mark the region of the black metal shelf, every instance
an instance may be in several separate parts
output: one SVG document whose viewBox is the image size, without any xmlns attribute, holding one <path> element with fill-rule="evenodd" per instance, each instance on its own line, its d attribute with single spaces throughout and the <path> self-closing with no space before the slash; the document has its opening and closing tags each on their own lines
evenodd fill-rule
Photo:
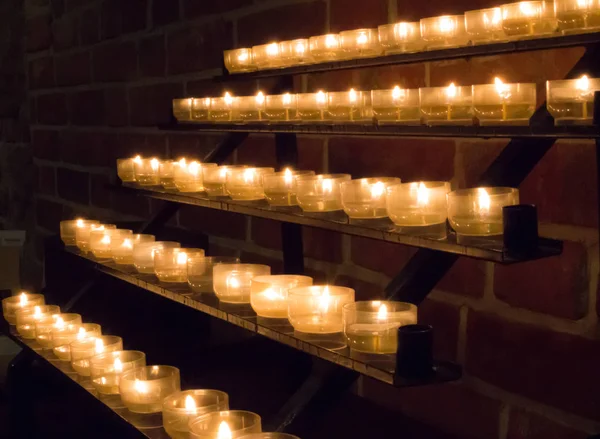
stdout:
<svg viewBox="0 0 600 439">
<path fill-rule="evenodd" d="M 250 331 L 314 356 L 386 383 L 399 387 L 409 387 L 448 382 L 460 379 L 461 367 L 453 363 L 440 361 L 435 363 L 435 374 L 425 379 L 407 379 L 395 375 L 395 356 L 379 355 L 369 356 L 352 352 L 348 349 L 338 336 L 315 337 L 309 334 L 298 334 L 286 320 L 282 322 L 277 319 L 264 319 L 256 316 L 250 305 L 234 305 L 221 303 L 213 292 L 201 293 L 193 293 L 186 284 L 161 284 L 154 275 L 140 274 L 131 266 L 120 266 L 110 262 L 96 260 L 92 255 L 84 255 L 75 249 L 67 248 L 66 253 L 85 260 L 94 265 L 96 270 L 168 299 Z"/>
<path fill-rule="evenodd" d="M 348 69 L 374 67 L 446 60 L 461 58 L 479 57 L 549 49 L 592 45 L 600 42 L 600 32 L 565 35 L 555 35 L 529 39 L 491 43 L 485 44 L 401 54 L 386 55 L 377 57 L 356 59 L 323 63 L 302 65 L 285 68 L 265 70 L 243 73 L 229 74 L 224 68 L 224 75 L 214 78 L 219 81 L 246 80 L 279 76 L 316 73 Z"/>
<path fill-rule="evenodd" d="M 508 254 L 504 250 L 501 241 L 490 239 L 483 239 L 469 245 L 460 244 L 456 242 L 456 237 L 453 233 L 449 233 L 446 239 L 433 238 L 426 235 L 412 235 L 398 232 L 388 220 L 368 220 L 359 225 L 352 223 L 342 211 L 325 214 L 315 214 L 303 213 L 299 207 L 284 208 L 270 207 L 266 201 L 246 202 L 234 201 L 227 198 L 211 198 L 198 194 L 186 194 L 165 190 L 161 188 L 141 188 L 137 186 L 111 186 L 115 190 L 172 202 L 225 211 L 324 229 L 342 233 L 416 247 L 434 250 L 505 264 L 521 262 L 559 255 L 562 250 L 562 242 L 541 237 L 538 251 L 533 255 L 526 258 L 518 258 Z M 368 223 L 373 221 L 377 224 Z"/>
<path fill-rule="evenodd" d="M 466 138 L 520 138 L 587 139 L 600 138 L 600 132 L 596 126 L 555 126 L 551 125 L 537 126 L 452 126 L 448 125 L 438 126 L 412 125 L 379 125 L 371 123 L 357 124 L 309 123 L 225 123 L 181 122 L 159 127 L 164 130 L 220 132 L 261 133 L 275 134 L 280 133 L 354 136 L 358 135 L 392 137 L 435 137 Z"/>
</svg>

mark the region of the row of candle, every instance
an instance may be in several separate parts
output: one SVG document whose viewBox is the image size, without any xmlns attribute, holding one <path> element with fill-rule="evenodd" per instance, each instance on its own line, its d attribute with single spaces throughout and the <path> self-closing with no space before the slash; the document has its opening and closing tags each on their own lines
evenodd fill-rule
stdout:
<svg viewBox="0 0 600 439">
<path fill-rule="evenodd" d="M 482 187 L 452 191 L 449 182 L 429 181 L 402 183 L 400 178 L 392 177 L 364 178 L 352 180 L 350 174 L 316 174 L 312 171 L 300 171 L 287 168 L 281 172 L 275 172 L 273 168 L 237 166 L 219 166 L 215 164 L 194 162 L 198 164 L 194 176 L 195 192 L 205 192 L 211 197 L 229 196 L 234 200 L 250 201 L 266 199 L 271 206 L 298 206 L 306 212 L 330 212 L 342 210 L 352 219 L 378 219 L 389 217 L 398 227 L 409 228 L 442 225 L 448 220 L 459 236 L 488 236 L 501 235 L 503 231 L 502 208 L 519 203 L 519 189 L 500 187 Z M 132 159 L 118 159 L 118 176 L 125 182 L 157 186 L 162 185 L 166 189 L 173 189 L 170 178 L 166 176 L 166 184 L 159 171 L 163 162 L 158 159 L 144 159 L 136 157 Z M 137 179 L 136 162 L 144 170 L 143 162 L 156 161 L 156 170 L 150 183 L 147 177 Z M 107 250 L 110 242 L 104 235 L 117 232 L 94 232 L 90 245 L 96 247 L 104 242 Z M 179 162 L 166 161 L 171 166 L 184 166 L 188 162 L 184 159 Z M 77 229 L 77 233 L 82 236 L 89 231 Z M 119 247 L 121 241 L 113 241 L 113 246 Z M 101 256 L 96 249 L 92 248 L 97 257 Z M 81 248 L 87 250 L 83 241 Z M 134 243 L 128 241 L 128 247 Z"/>
<path fill-rule="evenodd" d="M 552 1 L 525 1 L 484 9 L 467 11 L 462 15 L 446 15 L 422 19 L 418 22 L 401 21 L 393 24 L 382 25 L 375 29 L 364 28 L 346 31 L 336 34 L 330 34 L 260 45 L 248 48 L 224 51 L 224 63 L 230 74 L 263 69 L 282 68 L 297 65 L 335 61 L 365 57 L 373 57 L 387 54 L 415 52 L 424 50 L 464 46 L 470 43 L 477 44 L 551 34 L 558 30 L 565 33 L 593 30 L 600 27 L 600 0 L 556 0 Z"/>
<path fill-rule="evenodd" d="M 204 257 L 204 250 L 183 248 L 176 242 L 156 241 L 153 235 L 136 235 L 147 238 L 143 240 L 132 239 L 131 259 L 122 257 L 121 251 L 111 254 L 102 252 L 100 259 L 110 259 L 120 265 L 133 265 L 138 272 L 144 274 L 153 274 L 163 283 L 188 283 L 192 292 L 214 292 L 221 302 L 232 304 L 250 304 L 259 317 L 274 319 L 287 319 L 296 331 L 313 334 L 345 333 L 349 347 L 359 351 L 380 354 L 387 354 L 396 352 L 397 328 L 402 325 L 416 323 L 416 306 L 407 303 L 386 301 L 354 302 L 354 289 L 339 286 L 327 285 L 313 285 L 312 277 L 300 275 L 271 275 L 271 269 L 268 265 L 242 263 L 237 257 Z M 75 219 L 61 222 L 61 237 L 67 246 L 79 245 L 80 250 L 85 251 L 87 247 L 72 237 L 81 229 L 94 228 L 108 232 L 120 229 L 108 229 L 94 220 Z M 91 243 L 90 250 L 98 257 L 94 247 Z M 115 237 L 114 233 L 108 233 L 104 236 Z M 123 231 L 127 236 L 131 236 L 130 231 Z M 114 248 L 120 248 L 120 239 Z"/>
<path fill-rule="evenodd" d="M 173 113 L 178 121 L 215 122 L 290 122 L 295 123 L 318 122 L 349 122 L 372 123 L 374 119 L 380 124 L 473 124 L 475 116 L 480 124 L 528 124 L 536 108 L 536 83 L 506 83 L 496 76 L 493 84 L 458 86 L 452 83 L 444 87 L 430 87 L 415 89 L 404 89 L 397 86 L 392 89 L 365 91 L 330 92 L 320 91 L 313 93 L 271 95 L 265 96 L 261 91 L 254 96 L 233 97 L 228 92 L 224 97 L 173 99 Z M 600 91 L 600 79 L 583 76 L 577 79 L 567 80 L 547 81 L 547 107 L 557 124 L 572 123 L 591 123 L 593 116 L 594 91 Z"/>
<path fill-rule="evenodd" d="M 131 412 L 146 415 L 162 412 L 163 426 L 170 437 L 176 439 L 200 438 L 221 439 L 243 438 L 248 439 L 300 439 L 295 436 L 279 433 L 262 433 L 260 416 L 251 412 L 235 410 L 229 411 L 229 396 L 223 391 L 200 389 L 181 391 L 180 372 L 176 367 L 159 365 L 147 366 L 145 354 L 141 351 L 123 350 L 123 341 L 121 337 L 102 334 L 101 326 L 94 323 L 83 323 L 81 314 L 61 312 L 59 306 L 46 304 L 44 295 L 23 292 L 2 300 L 3 316 L 8 323 L 14 326 L 23 339 L 37 341 L 38 348 L 52 353 L 61 361 L 70 363 L 73 370 L 81 377 L 88 379 L 101 397 L 119 396 L 122 404 Z"/>
</svg>

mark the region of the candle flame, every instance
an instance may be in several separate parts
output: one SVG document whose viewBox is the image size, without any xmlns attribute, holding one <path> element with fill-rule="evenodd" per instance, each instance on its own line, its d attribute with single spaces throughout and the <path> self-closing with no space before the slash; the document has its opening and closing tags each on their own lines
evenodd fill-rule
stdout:
<svg viewBox="0 0 600 439">
<path fill-rule="evenodd" d="M 218 429 L 217 439 L 231 439 L 233 438 L 231 430 L 229 426 L 226 421 L 222 421 L 219 426 Z"/>
<path fill-rule="evenodd" d="M 388 316 L 388 312 L 386 304 L 381 304 L 381 305 L 379 308 L 377 315 L 377 320 L 383 321 L 387 320 Z"/>
<path fill-rule="evenodd" d="M 582 76 L 576 80 L 575 84 L 575 88 L 580 91 L 585 92 L 589 91 L 589 79 L 587 75 Z"/>
<path fill-rule="evenodd" d="M 373 184 L 372 183 L 370 190 L 372 199 L 378 199 L 382 197 L 385 193 L 386 188 L 384 183 L 379 181 Z"/>
<path fill-rule="evenodd" d="M 41 317 L 41 310 L 40 306 L 35 306 L 33 315 L 34 319 L 37 318 Z"/>
<path fill-rule="evenodd" d="M 281 293 L 281 291 L 277 291 L 272 288 L 267 288 L 263 293 L 264 297 L 268 299 L 273 301 L 276 300 L 282 300 L 286 298 Z"/>
<path fill-rule="evenodd" d="M 76 336 L 78 340 L 83 340 L 86 336 L 86 331 L 84 327 L 80 327 Z"/>
<path fill-rule="evenodd" d="M 448 16 L 443 16 L 438 18 L 438 25 L 440 32 L 445 33 L 450 33 L 454 32 L 456 26 L 454 21 L 452 17 Z"/>
<path fill-rule="evenodd" d="M 238 61 L 241 62 L 245 62 L 248 60 L 249 56 L 248 52 L 245 50 L 238 54 Z"/>
<path fill-rule="evenodd" d="M 226 92 L 223 99 L 224 99 L 224 103 L 228 106 L 231 106 L 233 102 L 233 98 L 229 92 Z"/>
<path fill-rule="evenodd" d="M 100 231 L 105 229 L 105 226 L 103 225 L 97 225 L 93 224 L 91 225 L 90 226 L 90 230 L 93 231 Z"/>
<path fill-rule="evenodd" d="M 493 8 L 493 12 L 490 20 L 487 13 L 483 13 L 483 19 L 484 27 L 487 28 L 491 27 L 495 28 L 499 26 L 501 22 L 502 18 L 501 8 Z"/>
<path fill-rule="evenodd" d="M 538 8 L 534 6 L 531 2 L 520 2 L 519 7 L 519 9 L 522 14 L 527 17 L 532 17 L 538 14 L 539 14 L 538 9 Z"/>
<path fill-rule="evenodd" d="M 119 357 L 114 360 L 113 367 L 115 372 L 119 373 L 123 372 L 123 365 Z"/>
<path fill-rule="evenodd" d="M 360 32 L 357 36 L 356 41 L 357 45 L 366 45 L 368 42 L 368 37 L 366 33 L 367 32 Z"/>
<path fill-rule="evenodd" d="M 199 162 L 195 161 L 193 161 L 187 166 L 188 173 L 195 177 L 197 177 L 198 176 L 201 169 L 201 165 Z"/>
<path fill-rule="evenodd" d="M 191 395 L 187 395 L 185 399 L 185 409 L 188 413 L 193 414 L 195 414 L 197 410 L 197 406 L 195 401 L 193 397 Z"/>
<path fill-rule="evenodd" d="M 331 194 L 333 189 L 333 181 L 330 179 L 324 179 L 322 182 L 322 189 L 325 194 Z"/>
<path fill-rule="evenodd" d="M 187 263 L 187 253 L 183 252 L 179 252 L 178 254 L 177 252 L 177 259 L 176 261 L 178 265 L 186 265 Z"/>
<path fill-rule="evenodd" d="M 331 300 L 331 296 L 329 291 L 329 287 L 326 285 L 322 293 L 319 297 L 318 300 L 320 311 L 323 313 L 327 313 L 330 305 Z"/>
<path fill-rule="evenodd" d="M 446 93 L 447 97 L 451 99 L 456 97 L 457 93 L 457 88 L 454 83 L 451 83 L 446 89 Z"/>
<path fill-rule="evenodd" d="M 187 165 L 186 158 L 184 157 L 182 158 L 178 161 L 178 165 L 182 168 L 186 168 Z"/>
<path fill-rule="evenodd" d="M 100 241 L 101 244 L 105 245 L 109 245 L 111 243 L 111 239 L 110 235 L 106 234 L 105 234 Z"/>
<path fill-rule="evenodd" d="M 338 46 L 338 36 L 333 34 L 329 34 L 325 36 L 325 44 L 326 48 L 333 48 Z"/>
<path fill-rule="evenodd" d="M 285 93 L 282 98 L 282 101 L 284 105 L 290 105 L 292 101 L 292 99 L 290 93 Z"/>
<path fill-rule="evenodd" d="M 491 205 L 491 199 L 485 188 L 478 188 L 478 200 L 479 212 L 480 214 L 489 213 Z"/>
<path fill-rule="evenodd" d="M 302 55 L 305 53 L 306 49 L 306 44 L 303 42 L 297 42 L 294 49 L 297 55 Z"/>
<path fill-rule="evenodd" d="M 105 377 L 101 377 L 100 380 L 100 381 L 102 385 L 106 385 L 107 381 Z"/>
<path fill-rule="evenodd" d="M 76 222 L 76 226 L 77 228 L 81 228 L 84 224 L 83 219 L 77 219 Z"/>
<path fill-rule="evenodd" d="M 227 174 L 229 168 L 225 166 L 224 166 L 219 169 L 219 174 L 221 178 L 225 178 Z"/>
<path fill-rule="evenodd" d="M 279 52 L 279 48 L 278 43 L 272 43 L 267 46 L 266 51 L 268 56 L 273 56 L 271 57 L 277 56 Z"/>
<path fill-rule="evenodd" d="M 232 288 L 236 289 L 240 288 L 241 285 L 238 279 L 234 276 L 229 276 L 227 279 L 226 283 L 228 288 Z"/>
<path fill-rule="evenodd" d="M 103 353 L 105 348 L 103 340 L 101 338 L 97 338 L 95 341 L 95 352 L 98 354 Z"/>
<path fill-rule="evenodd" d="M 357 93 L 352 87 L 349 92 L 349 100 L 351 103 L 355 103 L 357 100 Z"/>
<path fill-rule="evenodd" d="M 254 182 L 256 174 L 256 170 L 253 168 L 248 168 L 250 169 L 245 169 L 243 173 L 243 178 L 245 183 L 249 184 Z"/>
<path fill-rule="evenodd" d="M 134 382 L 134 388 L 136 392 L 141 393 L 147 393 L 148 391 L 148 387 L 147 383 L 136 378 Z"/>
<path fill-rule="evenodd" d="M 150 162 L 151 167 L 153 171 L 157 171 L 159 167 L 159 160 L 155 158 L 152 158 Z"/>
<path fill-rule="evenodd" d="M 292 171 L 288 168 L 287 167 L 284 171 L 284 181 L 287 186 L 291 185 L 293 181 L 293 175 Z"/>
<path fill-rule="evenodd" d="M 495 87 L 498 94 L 502 99 L 508 99 L 511 95 L 510 91 L 510 87 L 502 81 L 499 77 L 495 77 L 494 80 Z"/>
<path fill-rule="evenodd" d="M 140 164 L 142 161 L 141 157 L 142 156 L 138 155 L 136 156 L 134 157 L 136 158 L 133 158 L 134 163 Z"/>
<path fill-rule="evenodd" d="M 406 93 L 406 91 L 398 86 L 395 86 L 393 90 L 392 91 L 392 98 L 394 102 L 396 102 L 400 100 L 404 100 Z"/>
<path fill-rule="evenodd" d="M 263 105 L 265 101 L 265 97 L 262 91 L 259 91 L 256 96 L 255 98 L 257 106 L 258 105 Z"/>
<path fill-rule="evenodd" d="M 125 238 L 121 246 L 121 247 L 127 249 L 132 249 L 133 247 L 133 245 L 132 240 L 127 238 L 126 240 Z"/>
<path fill-rule="evenodd" d="M 417 204 L 422 207 L 427 206 L 429 202 L 429 190 L 422 181 L 418 184 L 417 193 Z"/>
<path fill-rule="evenodd" d="M 401 23 L 397 23 L 394 27 L 394 31 L 397 37 L 401 39 L 406 39 L 409 35 L 409 27 L 408 23 L 404 22 L 399 22 Z"/>
<path fill-rule="evenodd" d="M 594 4 L 594 0 L 577 0 L 577 5 L 578 9 L 586 9 L 591 8 Z"/>
<path fill-rule="evenodd" d="M 59 315 L 56 319 L 54 326 L 58 329 L 64 329 L 65 325 L 64 319 L 60 316 Z"/>
<path fill-rule="evenodd" d="M 319 90 L 316 95 L 316 100 L 318 104 L 325 104 L 326 102 L 326 97 L 325 93 L 321 90 Z"/>
<path fill-rule="evenodd" d="M 24 292 L 20 294 L 19 299 L 19 306 L 22 307 L 26 306 L 28 302 L 28 299 L 26 293 L 25 294 Z"/>
</svg>

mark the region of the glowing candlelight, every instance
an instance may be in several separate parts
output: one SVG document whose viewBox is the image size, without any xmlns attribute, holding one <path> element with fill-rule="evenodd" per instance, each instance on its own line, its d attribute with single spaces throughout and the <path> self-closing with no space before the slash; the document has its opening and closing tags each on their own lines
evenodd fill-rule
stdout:
<svg viewBox="0 0 600 439">
<path fill-rule="evenodd" d="M 484 215 L 490 212 L 491 203 L 491 199 L 488 193 L 485 188 L 478 188 L 478 196 L 477 203 L 478 207 L 477 209 L 480 215 Z"/>
<path fill-rule="evenodd" d="M 184 402 L 185 406 L 185 410 L 190 414 L 195 414 L 197 411 L 197 405 L 194 399 L 191 395 L 187 395 Z"/>
<path fill-rule="evenodd" d="M 137 393 L 141 394 L 145 394 L 148 393 L 148 384 L 144 381 L 142 381 L 136 378 L 134 384 L 134 389 Z"/>
<path fill-rule="evenodd" d="M 95 347 L 94 349 L 96 354 L 98 354 L 103 353 L 105 349 L 104 342 L 101 338 L 97 338 L 95 341 Z"/>
<path fill-rule="evenodd" d="M 357 45 L 366 45 L 368 42 L 368 37 L 366 33 L 364 32 L 359 32 L 359 33 L 357 36 L 356 41 Z"/>
<path fill-rule="evenodd" d="M 122 373 L 123 371 L 123 365 L 121 360 L 119 359 L 121 358 L 115 358 L 113 365 L 115 373 Z"/>
<path fill-rule="evenodd" d="M 457 93 L 457 89 L 454 83 L 452 82 L 446 89 L 446 95 L 448 99 L 447 112 L 447 120 L 451 120 L 452 112 L 452 102 L 456 97 Z"/>
<path fill-rule="evenodd" d="M 231 439 L 233 438 L 231 429 L 230 428 L 226 421 L 222 421 L 219 426 L 218 429 L 217 439 Z"/>
<path fill-rule="evenodd" d="M 429 203 L 429 190 L 422 181 L 419 183 L 411 183 L 411 191 L 415 188 L 416 188 L 417 196 L 417 202 L 418 206 L 423 207 L 428 205 Z"/>
<path fill-rule="evenodd" d="M 502 100 L 502 120 L 507 120 L 507 112 L 506 99 L 509 99 L 511 95 L 509 86 L 503 83 L 501 79 L 495 76 L 494 81 L 495 87 L 498 94 Z"/>
<path fill-rule="evenodd" d="M 325 36 L 325 46 L 328 48 L 337 48 L 339 45 L 339 39 L 338 35 L 330 34 L 329 34 Z"/>
<path fill-rule="evenodd" d="M 284 171 L 284 181 L 286 185 L 287 186 L 291 186 L 293 182 L 293 175 L 292 171 L 288 168 L 287 167 Z"/>
<path fill-rule="evenodd" d="M 267 46 L 266 51 L 267 55 L 271 57 L 276 57 L 279 53 L 279 47 L 278 43 L 272 43 Z"/>
<path fill-rule="evenodd" d="M 589 79 L 587 75 L 584 75 L 575 81 L 575 89 L 581 92 L 580 95 L 583 99 L 582 106 L 582 117 L 586 120 L 588 116 L 587 107 L 587 103 L 585 97 L 589 94 L 590 84 Z"/>
<path fill-rule="evenodd" d="M 19 295 L 19 305 L 21 308 L 25 307 L 28 303 L 28 301 L 27 294 L 23 292 Z"/>
<path fill-rule="evenodd" d="M 370 188 L 371 196 L 372 199 L 379 199 L 385 194 L 386 186 L 383 182 L 379 181 L 373 184 L 372 184 Z"/>
<path fill-rule="evenodd" d="M 388 310 L 386 304 L 381 304 L 378 310 L 377 315 L 377 320 L 382 321 L 386 321 L 388 318 Z"/>
<path fill-rule="evenodd" d="M 440 32 L 445 33 L 450 33 L 454 32 L 455 27 L 455 23 L 453 19 L 451 17 L 447 16 L 441 16 L 438 21 L 438 25 Z"/>
<path fill-rule="evenodd" d="M 255 169 L 251 168 L 243 170 L 243 179 L 246 184 L 250 184 L 253 183 L 256 175 L 256 173 Z"/>
<path fill-rule="evenodd" d="M 183 252 L 181 252 L 177 254 L 177 264 L 180 265 L 186 265 L 187 263 L 187 253 Z"/>
<path fill-rule="evenodd" d="M 231 107 L 233 103 L 233 99 L 232 95 L 228 92 L 225 92 L 224 97 L 223 99 L 226 106 Z"/>
<path fill-rule="evenodd" d="M 86 336 L 86 331 L 84 327 L 80 327 L 76 336 L 77 340 L 83 340 Z"/>
<path fill-rule="evenodd" d="M 330 179 L 324 179 L 322 182 L 322 189 L 324 194 L 331 194 L 333 190 L 333 181 Z"/>
</svg>

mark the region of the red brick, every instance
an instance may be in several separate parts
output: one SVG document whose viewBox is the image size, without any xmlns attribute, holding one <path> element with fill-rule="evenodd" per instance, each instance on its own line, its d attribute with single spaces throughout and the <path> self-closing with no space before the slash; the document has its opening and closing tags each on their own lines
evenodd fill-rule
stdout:
<svg viewBox="0 0 600 439">
<path fill-rule="evenodd" d="M 38 95 L 36 106 L 37 108 L 37 119 L 40 124 L 61 125 L 66 123 L 68 118 L 67 115 L 67 108 L 65 95 L 62 93 L 54 93 L 50 94 Z"/>
<path fill-rule="evenodd" d="M 179 216 L 179 224 L 183 227 L 193 230 L 199 230 L 207 234 L 226 237 L 232 239 L 237 239 L 244 240 L 246 236 L 246 221 L 245 216 L 226 212 L 210 209 L 205 209 L 189 206 L 185 206 L 180 209 Z"/>
<path fill-rule="evenodd" d="M 342 261 L 341 241 L 341 234 L 326 230 L 303 226 L 303 240 L 304 256 L 310 258 L 331 262 L 338 263 Z"/>
<path fill-rule="evenodd" d="M 277 168 L 276 152 L 275 147 L 275 140 L 274 136 L 255 135 L 251 135 L 237 148 L 237 162 L 240 164 L 244 164 L 256 166 L 265 166 Z"/>
<path fill-rule="evenodd" d="M 82 45 L 90 45 L 95 43 L 99 41 L 100 25 L 99 21 L 100 17 L 99 10 L 95 8 L 85 10 L 81 15 L 80 25 L 79 32 L 79 37 Z"/>
<path fill-rule="evenodd" d="M 500 153 L 508 142 L 503 140 L 462 140 L 458 142 L 456 152 L 457 160 L 461 165 L 462 172 L 458 171 L 455 180 L 458 188 L 466 188 L 476 186 L 480 178 L 486 170 Z"/>
<path fill-rule="evenodd" d="M 256 217 L 251 219 L 251 241 L 260 246 L 278 250 L 282 250 L 281 223 L 279 222 Z"/>
<path fill-rule="evenodd" d="M 223 0 L 207 2 L 208 1 L 184 0 L 184 12 L 186 17 L 195 17 L 214 14 L 219 14 L 252 5 L 252 0 Z"/>
<path fill-rule="evenodd" d="M 57 160 L 59 157 L 59 140 L 58 131 L 41 129 L 36 130 L 32 130 L 32 140 L 33 154 L 35 158 L 51 160 Z"/>
<path fill-rule="evenodd" d="M 115 149 L 120 155 L 114 158 L 132 156 L 139 154 L 150 156 L 165 157 L 166 148 L 165 139 L 161 135 L 162 143 L 154 141 L 149 141 L 150 137 L 149 136 L 135 133 L 128 133 L 127 132 L 119 134 L 118 144 Z"/>
<path fill-rule="evenodd" d="M 416 251 L 409 247 L 361 237 L 351 236 L 351 258 L 352 262 L 365 268 L 379 272 L 391 277 L 396 276 L 414 253 Z"/>
<path fill-rule="evenodd" d="M 436 286 L 437 289 L 457 294 L 473 297 L 482 297 L 484 293 L 486 274 L 486 266 L 485 262 L 464 257 L 460 257 L 444 277 L 440 281 Z"/>
<path fill-rule="evenodd" d="M 29 88 L 32 89 L 49 88 L 54 86 L 54 64 L 52 56 L 46 56 L 35 59 L 29 63 Z"/>
<path fill-rule="evenodd" d="M 380 25 L 388 22 L 388 0 L 370 0 L 369 2 L 359 1 L 337 0 L 330 0 L 330 27 L 332 32 L 336 32 L 360 28 L 375 28 Z"/>
<path fill-rule="evenodd" d="M 467 372 L 492 384 L 501 388 L 572 413 L 598 420 L 600 419 L 600 382 L 596 379 L 600 365 L 600 343 L 580 336 L 558 332 L 521 323 L 507 321 L 492 314 L 470 310 L 468 318 L 466 368 Z"/>
<path fill-rule="evenodd" d="M 147 25 L 147 0 L 130 0 L 126 1 L 118 0 L 106 0 L 102 3 L 101 18 L 101 39 L 108 39 L 123 34 L 139 31 L 145 29 Z"/>
<path fill-rule="evenodd" d="M 143 39 L 140 41 L 139 50 L 139 63 L 140 75 L 143 77 L 151 77 L 164 76 L 166 68 L 166 61 L 165 40 L 164 35 L 160 35 Z"/>
<path fill-rule="evenodd" d="M 57 85 L 62 86 L 70 86 L 88 84 L 91 79 L 90 53 L 86 51 L 63 56 L 56 56 L 56 77 Z"/>
<path fill-rule="evenodd" d="M 152 12 L 153 26 L 155 27 L 164 25 L 178 20 L 180 16 L 180 2 L 174 2 L 171 0 L 153 0 L 152 5 Z"/>
<path fill-rule="evenodd" d="M 538 164 L 525 180 L 520 188 L 521 202 L 537 204 L 539 221 L 598 228 L 597 189 L 595 159 L 595 147 L 592 142 L 582 143 L 557 143 Z"/>
<path fill-rule="evenodd" d="M 418 323 L 434 326 L 434 358 L 442 360 L 455 361 L 457 353 L 458 337 L 460 318 L 460 309 L 457 305 L 427 299 L 418 306 Z"/>
<path fill-rule="evenodd" d="M 61 204 L 41 198 L 36 198 L 35 203 L 36 221 L 38 225 L 50 231 L 58 232 L 60 222 L 63 218 L 63 207 Z"/>
<path fill-rule="evenodd" d="M 93 54 L 93 68 L 95 81 L 109 82 L 116 81 L 127 81 L 137 78 L 137 50 L 134 42 L 130 41 L 125 42 L 116 42 L 103 45 L 95 48 Z"/>
<path fill-rule="evenodd" d="M 104 99 L 106 111 L 106 124 L 110 126 L 126 126 L 128 123 L 128 109 L 127 92 L 126 88 L 112 88 L 104 90 Z"/>
<path fill-rule="evenodd" d="M 84 91 L 76 92 L 69 96 L 70 121 L 75 125 L 86 125 L 95 126 L 104 124 L 106 111 L 104 99 L 104 95 L 102 90 L 88 90 Z"/>
<path fill-rule="evenodd" d="M 242 251 L 240 257 L 241 261 L 245 263 L 262 264 L 270 266 L 272 274 L 283 274 L 283 263 L 281 259 L 276 259 L 262 255 L 247 251 Z"/>
<path fill-rule="evenodd" d="M 92 175 L 91 177 L 90 186 L 91 204 L 97 207 L 104 208 L 111 208 L 111 191 L 106 187 L 110 184 L 110 179 L 104 175 Z"/>
<path fill-rule="evenodd" d="M 463 439 L 488 439 L 498 437 L 499 413 L 501 406 L 500 402 L 474 392 L 461 385 L 451 384 L 435 386 L 426 386 L 397 389 L 389 385 L 370 379 L 365 379 L 363 387 L 364 396 L 378 404 L 407 416 L 421 421 L 430 426 L 439 428 L 445 432 L 454 434 Z"/>
<path fill-rule="evenodd" d="M 323 34 L 326 27 L 326 4 L 322 1 L 312 1 L 314 2 L 288 5 L 260 12 L 243 17 L 238 20 L 238 41 L 241 47 L 264 44 L 270 41 L 285 40 Z"/>
<path fill-rule="evenodd" d="M 57 184 L 58 194 L 61 198 L 81 204 L 89 204 L 89 174 L 64 168 L 57 168 Z"/>
<path fill-rule="evenodd" d="M 354 178 L 372 176 L 396 176 L 407 182 L 417 180 L 451 180 L 454 172 L 453 165 L 455 150 L 454 142 L 446 140 L 426 139 L 402 139 L 358 138 L 332 137 L 329 141 L 329 164 L 330 172 L 350 173 Z"/>
<path fill-rule="evenodd" d="M 150 214 L 150 203 L 148 198 L 142 196 L 138 196 L 116 192 L 112 192 L 112 202 L 113 210 L 120 213 L 132 215 L 141 218 L 147 219 Z"/>
<path fill-rule="evenodd" d="M 361 69 L 357 71 L 357 77 L 356 84 L 360 84 L 361 90 L 388 89 L 398 86 L 405 88 L 417 88 L 425 86 L 425 64 L 421 63 L 420 64 L 398 65 L 378 67 L 378 68 Z"/>
<path fill-rule="evenodd" d="M 78 44 L 77 37 L 78 39 L 78 24 L 74 15 L 66 15 L 61 18 L 54 21 L 52 28 L 53 34 L 53 46 L 56 52 L 57 51 L 68 49 L 74 47 Z"/>
<path fill-rule="evenodd" d="M 154 126 L 160 124 L 165 124 L 171 122 L 172 108 L 172 99 L 183 96 L 183 89 L 181 84 L 175 83 L 167 83 L 148 86 L 131 87 L 129 91 L 130 115 L 131 124 L 135 126 Z"/>
<path fill-rule="evenodd" d="M 55 195 L 56 190 L 56 186 L 55 169 L 49 166 L 37 166 L 38 186 L 38 192 L 49 195 Z"/>
<path fill-rule="evenodd" d="M 50 15 L 40 15 L 26 20 L 25 26 L 26 36 L 26 48 L 27 52 L 33 52 L 49 48 L 52 43 L 51 20 Z"/>
<path fill-rule="evenodd" d="M 116 143 L 116 135 L 112 134 L 104 133 L 73 131 L 64 131 L 61 136 L 61 157 L 64 162 L 78 165 L 100 167 L 114 167 L 116 158 L 127 155 L 122 152 Z"/>
<path fill-rule="evenodd" d="M 167 67 L 169 74 L 175 74 L 199 71 L 211 68 L 218 68 L 222 66 L 223 50 L 227 49 L 232 47 L 232 25 L 219 19 L 218 21 L 192 27 L 187 27 L 170 32 L 167 36 L 167 49 L 169 54 Z"/>
<path fill-rule="evenodd" d="M 587 256 L 586 250 L 582 244 L 565 241 L 563 252 L 560 256 L 507 266 L 495 265 L 494 288 L 497 297 L 513 306 L 530 309 L 535 311 L 575 320 L 583 317 L 587 309 L 587 293 L 588 289 Z"/>
<path fill-rule="evenodd" d="M 346 275 L 339 275 L 334 278 L 333 283 L 336 285 L 348 287 L 355 290 L 355 300 L 360 301 L 366 300 L 383 299 L 384 295 L 383 289 L 381 286 Z"/>
<path fill-rule="evenodd" d="M 573 429 L 557 423 L 552 420 L 537 414 L 513 408 L 510 413 L 508 432 L 506 439 L 585 439 L 590 436 L 582 431 Z"/>
</svg>

